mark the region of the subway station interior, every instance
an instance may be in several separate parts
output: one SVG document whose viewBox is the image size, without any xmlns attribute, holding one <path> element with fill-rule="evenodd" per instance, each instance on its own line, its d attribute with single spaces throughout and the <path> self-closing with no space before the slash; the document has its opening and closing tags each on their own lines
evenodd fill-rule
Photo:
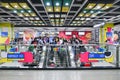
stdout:
<svg viewBox="0 0 120 80">
<path fill-rule="evenodd" d="M 119 68 L 120 70 L 120 0 L 0 0 L 0 71 L 0 80 L 16 80 L 16 79 L 21 80 L 22 79 L 27 80 L 27 79 L 31 80 L 35 79 L 36 80 L 46 80 L 50 79 L 55 80 L 64 80 L 68 79 L 71 80 L 76 79 L 83 80 L 96 80 L 100 78 L 103 80 L 109 79 L 110 80 L 119 80 L 120 73 Z M 20 78 L 18 79 L 18 77 L 22 77 Z"/>
</svg>

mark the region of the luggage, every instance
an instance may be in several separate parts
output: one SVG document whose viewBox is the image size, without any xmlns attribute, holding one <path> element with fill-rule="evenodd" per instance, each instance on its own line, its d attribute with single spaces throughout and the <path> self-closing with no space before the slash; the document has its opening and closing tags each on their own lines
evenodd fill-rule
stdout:
<svg viewBox="0 0 120 80">
<path fill-rule="evenodd" d="M 91 67 L 93 65 L 89 62 L 82 62 L 80 65 L 80 67 Z"/>
</svg>

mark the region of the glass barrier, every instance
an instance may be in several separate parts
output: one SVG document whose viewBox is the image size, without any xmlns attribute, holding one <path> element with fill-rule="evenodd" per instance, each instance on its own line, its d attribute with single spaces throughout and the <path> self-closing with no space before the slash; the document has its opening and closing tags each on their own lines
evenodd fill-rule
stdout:
<svg viewBox="0 0 120 80">
<path fill-rule="evenodd" d="M 76 45 L 70 44 L 61 44 L 63 45 L 57 44 L 46 44 L 42 45 L 38 44 L 37 45 L 29 44 L 9 44 L 11 45 L 0 44 L 0 46 L 4 46 L 4 48 L 0 49 L 0 68 L 96 68 L 97 67 L 102 68 L 115 68 L 120 67 L 120 60 L 119 62 L 120 57 L 119 53 L 120 49 L 120 45 L 101 44 L 74 44 Z"/>
</svg>

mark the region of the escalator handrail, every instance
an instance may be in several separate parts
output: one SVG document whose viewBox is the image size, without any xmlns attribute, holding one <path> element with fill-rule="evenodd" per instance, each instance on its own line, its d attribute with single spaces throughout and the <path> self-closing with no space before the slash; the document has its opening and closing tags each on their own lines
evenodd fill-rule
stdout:
<svg viewBox="0 0 120 80">
<path fill-rule="evenodd" d="M 47 47 L 47 51 L 46 62 L 46 68 L 48 65 L 48 61 L 49 60 L 50 48 L 52 47 L 48 46 Z"/>
<path fill-rule="evenodd" d="M 72 66 L 70 65 L 71 63 L 70 62 L 68 50 L 68 46 L 65 46 L 66 50 L 66 57 L 67 63 L 67 67 L 68 67 Z"/>
<path fill-rule="evenodd" d="M 44 59 L 43 68 L 46 68 L 46 63 L 47 65 L 46 61 L 47 63 L 48 52 L 48 48 L 46 48 L 45 54 L 44 58 L 45 57 Z M 47 46 L 46 45 L 46 47 L 47 47 Z"/>
<path fill-rule="evenodd" d="M 68 47 L 69 46 L 65 46 L 67 47 L 67 53 L 68 57 L 69 67 L 71 66 L 71 61 L 69 52 Z"/>
</svg>

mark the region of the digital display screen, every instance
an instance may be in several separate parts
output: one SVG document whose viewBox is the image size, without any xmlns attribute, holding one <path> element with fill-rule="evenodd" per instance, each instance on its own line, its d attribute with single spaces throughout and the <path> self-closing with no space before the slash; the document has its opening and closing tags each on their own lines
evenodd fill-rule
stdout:
<svg viewBox="0 0 120 80">
<path fill-rule="evenodd" d="M 107 32 L 106 35 L 108 37 L 112 37 L 112 32 Z"/>
<path fill-rule="evenodd" d="M 7 54 L 7 58 L 10 59 L 23 59 L 24 58 L 24 54 Z"/>
<path fill-rule="evenodd" d="M 91 53 L 93 54 L 89 54 L 89 58 L 105 58 L 105 55 L 103 54 L 95 54 Z"/>
<path fill-rule="evenodd" d="M 78 35 L 85 35 L 85 32 L 79 32 Z"/>
<path fill-rule="evenodd" d="M 19 34 L 25 34 L 23 32 L 19 32 Z"/>
<path fill-rule="evenodd" d="M 1 32 L 1 36 L 4 37 L 8 37 L 8 32 Z"/>
<path fill-rule="evenodd" d="M 72 35 L 72 33 L 70 32 L 65 32 L 65 35 Z"/>
</svg>

